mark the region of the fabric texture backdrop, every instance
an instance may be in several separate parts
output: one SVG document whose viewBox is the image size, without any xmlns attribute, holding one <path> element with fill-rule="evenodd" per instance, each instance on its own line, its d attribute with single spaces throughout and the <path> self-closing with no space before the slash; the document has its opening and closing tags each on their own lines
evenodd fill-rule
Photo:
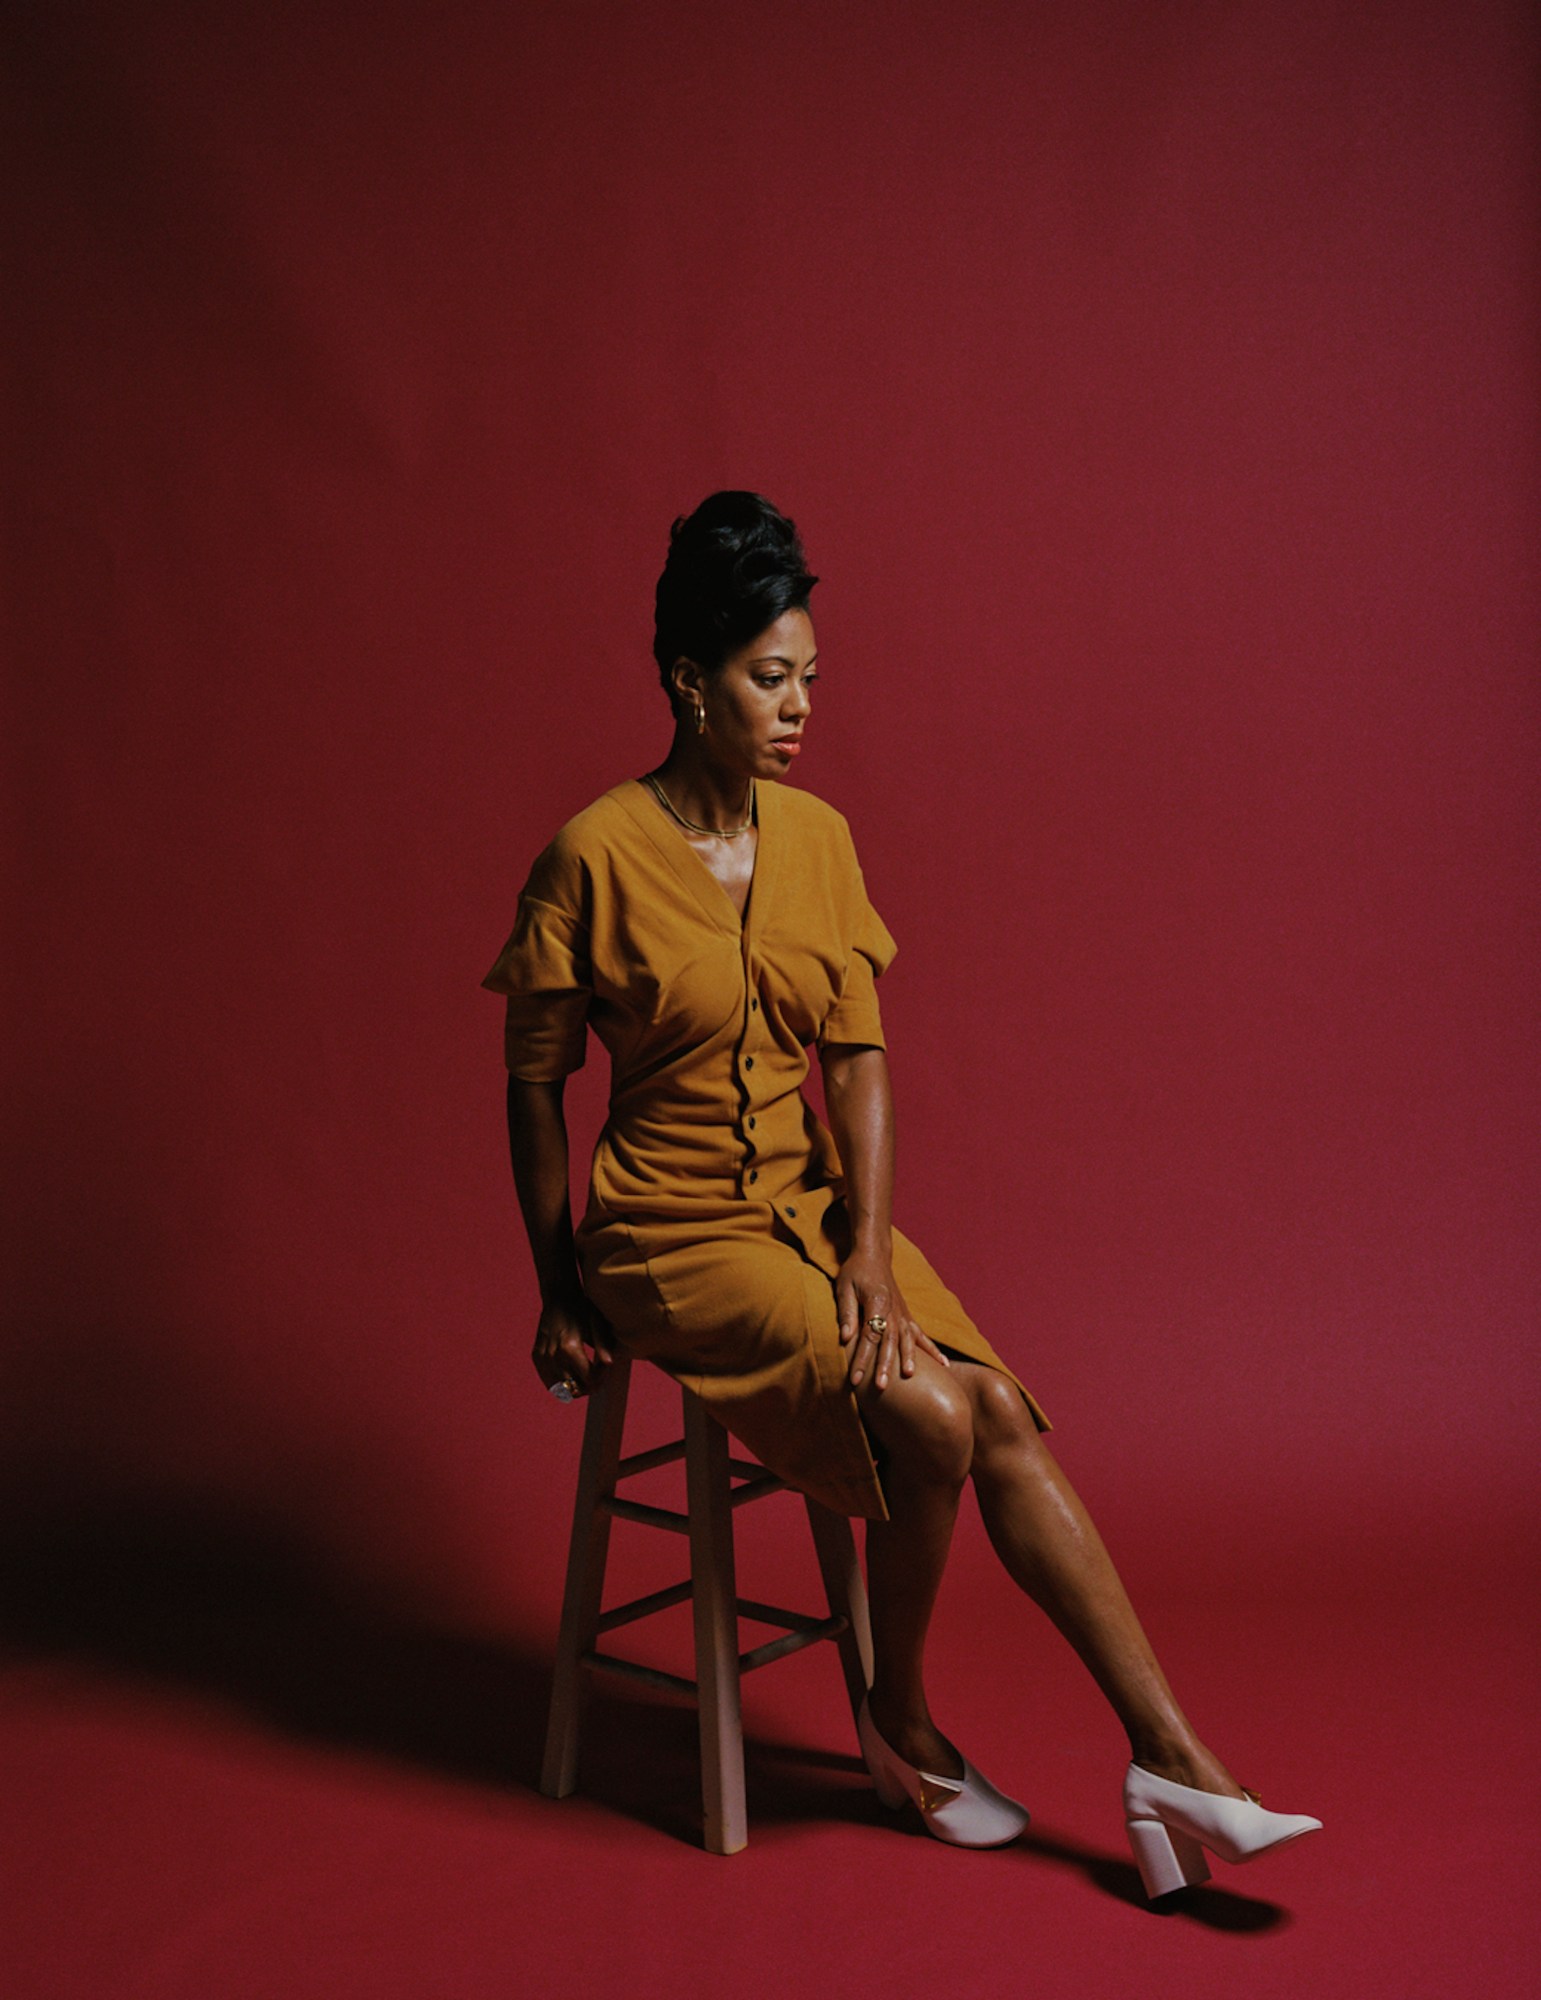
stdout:
<svg viewBox="0 0 1541 2000">
<path fill-rule="evenodd" d="M 3 1421 L 7 1490 L 49 1510 L 182 1505 L 271 1533 L 466 1626 L 550 1625 L 580 1418 L 545 1400 L 526 1361 L 536 1305 L 504 1149 L 499 1005 L 479 990 L 531 858 L 568 814 L 664 754 L 668 716 L 649 656 L 651 595 L 671 519 L 723 484 L 761 489 L 798 519 L 814 566 L 822 677 L 798 781 L 846 812 L 899 955 L 882 988 L 900 1122 L 896 1216 L 1055 1418 L 1055 1443 L 1118 1545 L 1170 1580 L 1263 1561 L 1348 1589 L 1435 1559 L 1499 1562 L 1533 1461 L 1536 1067 L 1532 1018 L 1536 712 L 1533 36 L 1521 7 L 1139 4 L 968 6 L 183 8 L 145 4 L 19 10 L 12 20 L 9 504 L 10 828 L 22 872 L 9 920 L 12 1325 Z M 569 1094 L 580 1188 L 605 1083 L 596 1047 Z"/>
</svg>

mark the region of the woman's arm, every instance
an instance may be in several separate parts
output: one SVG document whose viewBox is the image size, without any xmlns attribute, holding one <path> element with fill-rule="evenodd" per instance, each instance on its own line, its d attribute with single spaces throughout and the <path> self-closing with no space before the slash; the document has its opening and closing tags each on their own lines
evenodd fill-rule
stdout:
<svg viewBox="0 0 1541 2000">
<path fill-rule="evenodd" d="M 583 1294 L 574 1244 L 569 1185 L 569 1147 L 563 1107 L 565 1081 L 531 1082 L 509 1075 L 507 1089 L 507 1117 L 512 1168 L 543 1304 L 531 1359 L 548 1388 L 567 1374 L 586 1392 L 598 1368 L 613 1357 L 604 1323 Z"/>
<path fill-rule="evenodd" d="M 852 1250 L 842 1265 L 836 1288 L 841 1343 L 854 1346 L 848 1379 L 857 1387 L 871 1368 L 877 1389 L 885 1389 L 895 1359 L 903 1376 L 913 1375 L 917 1346 L 947 1365 L 945 1356 L 912 1319 L 894 1280 L 891 1265 L 891 1221 L 895 1118 L 886 1050 L 871 1045 L 827 1044 L 820 1051 L 828 1120 L 844 1172 L 846 1205 L 852 1228 Z M 866 1328 L 870 1316 L 886 1317 L 888 1325 L 880 1337 Z"/>
<path fill-rule="evenodd" d="M 853 1230 L 853 1246 L 889 1255 L 891 1244 L 891 1207 L 894 1164 L 894 1107 L 885 1049 L 851 1044 L 830 1044 L 821 1051 L 821 1065 L 830 1126 L 844 1170 L 847 1210 Z"/>
<path fill-rule="evenodd" d="M 569 1147 L 563 1107 L 565 1080 L 550 1083 L 526 1082 L 510 1074 L 507 1083 L 507 1116 L 512 1169 L 542 1299 L 546 1303 L 570 1302 L 578 1287 L 569 1190 Z"/>
</svg>

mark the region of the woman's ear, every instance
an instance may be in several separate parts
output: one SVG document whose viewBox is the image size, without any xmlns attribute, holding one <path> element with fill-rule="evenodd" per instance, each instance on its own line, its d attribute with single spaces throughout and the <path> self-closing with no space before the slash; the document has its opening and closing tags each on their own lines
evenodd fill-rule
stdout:
<svg viewBox="0 0 1541 2000">
<path fill-rule="evenodd" d="M 688 708 L 696 701 L 703 698 L 703 686 L 704 676 L 700 667 L 686 656 L 681 656 L 674 664 L 671 674 L 672 685 L 678 705 Z"/>
</svg>

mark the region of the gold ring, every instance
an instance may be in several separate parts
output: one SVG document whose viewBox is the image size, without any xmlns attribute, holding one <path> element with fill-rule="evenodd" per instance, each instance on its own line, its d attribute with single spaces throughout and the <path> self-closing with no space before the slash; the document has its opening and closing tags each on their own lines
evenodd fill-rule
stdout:
<svg viewBox="0 0 1541 2000">
<path fill-rule="evenodd" d="M 881 1315 L 874 1315 L 867 1318 L 866 1324 L 880 1333 L 886 1331 L 888 1323 L 887 1318 Z"/>
</svg>

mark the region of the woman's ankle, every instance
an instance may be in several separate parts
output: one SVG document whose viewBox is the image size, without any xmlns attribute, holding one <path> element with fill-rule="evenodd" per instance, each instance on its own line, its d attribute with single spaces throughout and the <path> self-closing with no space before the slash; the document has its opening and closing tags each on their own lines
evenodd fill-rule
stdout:
<svg viewBox="0 0 1541 2000">
<path fill-rule="evenodd" d="M 1190 1733 L 1183 1734 L 1159 1732 L 1150 1734 L 1130 1731 L 1131 1760 L 1141 1768 L 1174 1783 L 1223 1796 L 1243 1797 L 1243 1790 L 1224 1765 L 1202 1742 Z"/>
<path fill-rule="evenodd" d="M 890 1749 L 908 1764 L 941 1776 L 962 1777 L 963 1760 L 932 1720 L 923 1691 L 905 1690 L 894 1692 L 875 1684 L 868 1696 L 869 1713 L 878 1732 Z"/>
<path fill-rule="evenodd" d="M 931 1726 L 929 1709 L 923 1690 L 886 1684 L 875 1680 L 868 1692 L 869 1711 L 881 1734 L 890 1728 L 898 1732 Z"/>
</svg>

